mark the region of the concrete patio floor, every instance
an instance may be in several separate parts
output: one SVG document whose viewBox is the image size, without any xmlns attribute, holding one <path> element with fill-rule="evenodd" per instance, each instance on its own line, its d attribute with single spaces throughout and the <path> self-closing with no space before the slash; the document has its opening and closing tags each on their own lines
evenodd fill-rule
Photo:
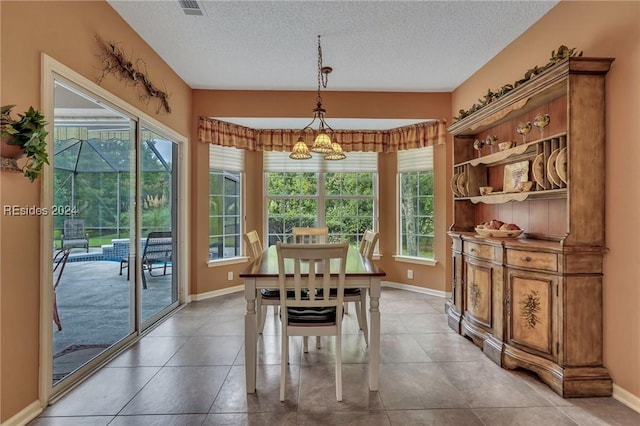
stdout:
<svg viewBox="0 0 640 426">
<path fill-rule="evenodd" d="M 52 320 L 54 355 L 54 377 L 62 377 L 94 357 L 108 347 L 130 334 L 133 327 L 131 310 L 133 281 L 127 281 L 126 269 L 119 275 L 120 263 L 111 261 L 86 261 L 76 262 L 69 261 L 66 265 L 56 292 L 57 305 L 62 327 L 60 332 Z M 171 274 L 164 276 L 151 276 L 146 272 L 147 289 L 142 289 L 142 315 L 143 321 L 171 303 Z"/>
</svg>

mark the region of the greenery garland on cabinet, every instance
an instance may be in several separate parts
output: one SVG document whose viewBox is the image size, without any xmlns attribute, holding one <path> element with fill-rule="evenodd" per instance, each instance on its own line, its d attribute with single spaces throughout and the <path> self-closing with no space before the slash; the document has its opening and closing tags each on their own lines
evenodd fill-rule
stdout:
<svg viewBox="0 0 640 426">
<path fill-rule="evenodd" d="M 562 44 L 557 50 L 558 51 L 552 50 L 550 61 L 545 65 L 541 67 L 536 66 L 525 73 L 524 78 L 516 81 L 512 84 L 506 84 L 496 91 L 494 92 L 489 89 L 484 97 L 478 100 L 479 103 L 474 104 L 467 110 L 460 109 L 458 116 L 454 117 L 455 120 L 460 120 L 470 115 L 503 96 L 524 83 L 532 79 L 539 74 L 555 65 L 559 62 L 569 57 L 576 56 L 582 56 L 583 52 L 576 52 L 575 48 L 569 48 Z"/>
</svg>

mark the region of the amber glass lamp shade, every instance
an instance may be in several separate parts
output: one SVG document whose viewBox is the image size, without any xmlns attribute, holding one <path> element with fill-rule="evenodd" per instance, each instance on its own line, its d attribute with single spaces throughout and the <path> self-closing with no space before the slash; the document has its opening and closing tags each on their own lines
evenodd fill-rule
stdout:
<svg viewBox="0 0 640 426">
<path fill-rule="evenodd" d="M 312 158 L 308 147 L 304 141 L 302 137 L 299 137 L 295 145 L 294 146 L 289 158 L 299 160 L 309 159 Z"/>
<path fill-rule="evenodd" d="M 331 139 L 327 133 L 322 130 L 316 137 L 312 146 L 311 151 L 323 154 L 327 154 L 333 151 L 332 147 L 332 143 Z"/>
<path fill-rule="evenodd" d="M 326 160 L 341 160 L 346 158 L 346 156 L 343 151 L 341 147 L 337 142 L 333 142 L 332 145 L 332 152 L 325 155 L 324 158 Z"/>
</svg>

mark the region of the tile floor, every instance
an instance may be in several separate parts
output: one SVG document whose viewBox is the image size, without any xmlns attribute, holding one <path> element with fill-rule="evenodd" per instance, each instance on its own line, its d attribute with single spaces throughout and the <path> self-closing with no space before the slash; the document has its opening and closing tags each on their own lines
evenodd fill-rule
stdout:
<svg viewBox="0 0 640 426">
<path fill-rule="evenodd" d="M 193 303 L 178 312 L 127 351 L 34 419 L 29 425 L 145 425 L 463 425 L 640 425 L 640 415 L 612 398 L 562 399 L 527 372 L 504 370 L 492 363 L 477 347 L 448 328 L 441 298 L 385 287 L 381 299 L 382 325 L 380 383 L 380 392 L 369 392 L 367 384 L 367 352 L 362 335 L 358 333 L 353 306 L 349 311 L 344 330 L 343 402 L 335 402 L 332 338 L 323 338 L 320 351 L 311 346 L 308 354 L 301 353 L 301 338 L 292 338 L 286 402 L 279 402 L 279 322 L 270 309 L 265 331 L 259 342 L 259 362 L 256 394 L 246 394 L 244 382 L 243 319 L 245 304 L 241 293 Z"/>
</svg>

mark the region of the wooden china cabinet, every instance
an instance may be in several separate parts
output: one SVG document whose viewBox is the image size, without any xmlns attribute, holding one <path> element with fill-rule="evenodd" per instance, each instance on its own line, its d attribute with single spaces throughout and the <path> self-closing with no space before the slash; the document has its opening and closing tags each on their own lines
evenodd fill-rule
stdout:
<svg viewBox="0 0 640 426">
<path fill-rule="evenodd" d="M 605 79 L 613 58 L 572 57 L 562 61 L 449 127 L 448 131 L 454 136 L 454 168 L 451 186 L 454 193 L 454 222 L 450 228 L 453 258 L 453 292 L 446 305 L 449 325 L 459 333 L 468 337 L 494 362 L 505 368 L 523 368 L 533 371 L 562 397 L 609 396 L 612 392 L 612 381 L 603 363 L 602 298 L 603 258 L 607 250 L 605 244 Z M 476 233 L 475 226 L 493 219 L 517 225 L 525 231 L 517 238 L 484 237 Z M 548 125 L 541 130 L 533 126 L 525 141 L 515 128 L 545 116 L 549 118 Z M 517 184 L 522 181 L 534 182 L 531 191 L 520 192 Z M 499 151 L 497 143 L 515 141 L 515 146 Z M 481 186 L 493 186 L 493 193 L 479 195 Z M 477 141 L 496 142 L 483 147 Z"/>
</svg>

